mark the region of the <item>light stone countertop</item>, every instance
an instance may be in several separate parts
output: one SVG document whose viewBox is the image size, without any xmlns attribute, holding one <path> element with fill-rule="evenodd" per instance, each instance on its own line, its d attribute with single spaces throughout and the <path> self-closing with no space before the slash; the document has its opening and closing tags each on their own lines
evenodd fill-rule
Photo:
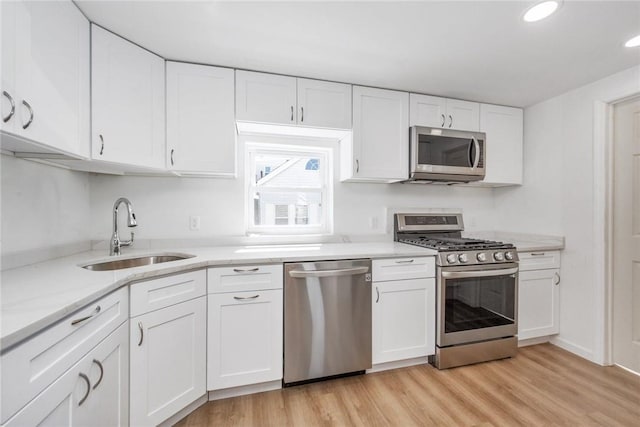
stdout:
<svg viewBox="0 0 640 427">
<path fill-rule="evenodd" d="M 470 237 L 494 240 L 511 243 L 516 247 L 518 252 L 528 252 L 543 251 L 560 250 L 564 249 L 565 245 L 564 237 L 543 235 L 494 231 L 486 232 L 474 232 L 462 233 L 466 237 Z"/>
<path fill-rule="evenodd" d="M 0 319 L 0 347 L 3 351 L 60 320 L 76 310 L 129 283 L 175 273 L 213 266 L 261 264 L 338 259 L 411 257 L 435 255 L 437 251 L 393 242 L 368 242 L 364 243 L 331 243 L 247 246 L 232 246 L 171 250 L 123 250 L 122 258 L 153 254 L 192 254 L 193 258 L 161 264 L 131 268 L 117 271 L 89 271 L 79 266 L 91 263 L 116 259 L 106 256 L 104 251 L 91 251 L 17 268 L 1 271 L 0 291 L 1 308 Z"/>
</svg>

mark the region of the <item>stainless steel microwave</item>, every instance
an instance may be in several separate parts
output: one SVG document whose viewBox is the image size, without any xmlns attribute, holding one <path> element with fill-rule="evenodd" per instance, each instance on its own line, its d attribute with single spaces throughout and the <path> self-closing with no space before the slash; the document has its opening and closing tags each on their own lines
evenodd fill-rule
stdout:
<svg viewBox="0 0 640 427">
<path fill-rule="evenodd" d="M 482 180 L 485 175 L 486 147 L 486 137 L 485 133 L 426 127 L 414 126 L 410 128 L 410 171 L 409 182 L 431 181 L 466 182 Z"/>
</svg>

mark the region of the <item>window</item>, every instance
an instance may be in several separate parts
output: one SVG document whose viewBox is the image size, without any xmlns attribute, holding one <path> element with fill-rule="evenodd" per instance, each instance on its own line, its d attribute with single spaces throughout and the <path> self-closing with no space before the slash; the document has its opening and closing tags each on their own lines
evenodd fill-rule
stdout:
<svg viewBox="0 0 640 427">
<path fill-rule="evenodd" d="M 329 148 L 275 145 L 264 143 L 246 143 L 247 162 L 246 173 L 247 184 L 248 231 L 253 233 L 276 234 L 323 234 L 331 232 L 331 189 L 332 185 L 331 152 Z"/>
</svg>

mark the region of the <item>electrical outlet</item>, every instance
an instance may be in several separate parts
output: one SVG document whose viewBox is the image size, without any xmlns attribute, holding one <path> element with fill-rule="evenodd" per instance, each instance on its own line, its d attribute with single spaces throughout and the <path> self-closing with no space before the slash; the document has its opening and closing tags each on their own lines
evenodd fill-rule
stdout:
<svg viewBox="0 0 640 427">
<path fill-rule="evenodd" d="M 200 230 L 201 220 L 200 216 L 190 216 L 189 219 L 189 226 L 190 230 L 195 231 Z"/>
</svg>

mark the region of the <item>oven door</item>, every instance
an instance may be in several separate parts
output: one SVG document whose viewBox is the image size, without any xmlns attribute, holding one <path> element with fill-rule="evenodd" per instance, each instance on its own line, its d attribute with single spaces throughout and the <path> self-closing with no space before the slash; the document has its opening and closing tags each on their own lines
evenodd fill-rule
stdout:
<svg viewBox="0 0 640 427">
<path fill-rule="evenodd" d="M 432 174 L 446 174 L 484 177 L 485 173 L 484 164 L 484 158 L 485 134 L 481 133 L 424 127 L 411 127 L 411 144 L 412 174 L 418 177 L 422 176 L 427 178 Z"/>
<path fill-rule="evenodd" d="M 515 262 L 506 264 L 462 267 L 440 267 L 438 274 L 437 317 L 438 315 L 437 345 L 441 347 L 517 335 L 518 266 Z"/>
</svg>

